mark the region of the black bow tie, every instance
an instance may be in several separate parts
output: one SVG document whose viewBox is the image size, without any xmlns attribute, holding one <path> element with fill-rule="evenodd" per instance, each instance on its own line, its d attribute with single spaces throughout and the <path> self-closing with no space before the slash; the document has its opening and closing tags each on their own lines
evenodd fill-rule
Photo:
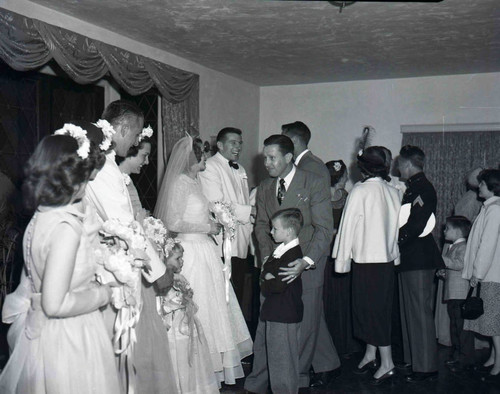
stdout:
<svg viewBox="0 0 500 394">
<path fill-rule="evenodd" d="M 236 170 L 240 169 L 239 168 L 239 166 L 235 161 L 229 160 L 231 161 L 228 161 L 229 166 L 235 169 Z"/>
</svg>

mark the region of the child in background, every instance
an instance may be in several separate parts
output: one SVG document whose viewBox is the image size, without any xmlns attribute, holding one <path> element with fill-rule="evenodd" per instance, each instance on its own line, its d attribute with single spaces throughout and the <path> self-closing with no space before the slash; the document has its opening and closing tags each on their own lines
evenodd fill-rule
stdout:
<svg viewBox="0 0 500 394">
<path fill-rule="evenodd" d="M 157 297 L 157 309 L 167 329 L 172 360 L 177 382 L 177 387 L 180 393 L 187 394 L 195 393 L 200 394 L 219 393 L 219 387 L 214 373 L 206 339 L 199 321 L 195 315 L 198 308 L 193 300 L 193 292 L 187 279 L 180 273 L 183 265 L 183 249 L 178 239 L 169 238 L 166 242 L 165 250 L 167 269 L 171 269 L 174 273 L 174 281 L 173 286 L 166 295 Z"/>
<path fill-rule="evenodd" d="M 67 124 L 55 134 L 69 134 L 47 136 L 38 144 L 25 169 L 26 176 L 23 187 L 24 202 L 28 208 L 36 210 L 26 230 L 23 242 L 26 280 L 31 289 L 28 302 L 18 304 L 17 314 L 26 314 L 26 319 L 16 326 L 19 331 L 12 354 L 0 377 L 0 393 L 121 393 L 113 349 L 99 308 L 108 304 L 111 299 L 111 288 L 107 285 L 100 285 L 95 282 L 96 265 L 93 250 L 98 228 L 93 212 L 84 210 L 81 202 L 87 182 L 104 165 L 104 159 L 96 146 L 89 142 L 86 131 L 73 124 Z"/>
<path fill-rule="evenodd" d="M 474 360 L 474 334 L 470 331 L 463 331 L 464 321 L 461 315 L 461 306 L 467 296 L 469 288 L 469 281 L 462 278 L 462 271 L 464 267 L 464 260 L 467 243 L 467 238 L 471 229 L 471 223 L 466 217 L 460 216 L 452 216 L 447 218 L 444 231 L 444 235 L 446 243 L 443 249 L 443 259 L 447 269 L 439 270 L 437 274 L 444 279 L 445 283 L 444 288 L 444 301 L 447 302 L 447 308 L 450 320 L 450 333 L 452 348 L 449 358 L 445 363 L 452 372 L 461 372 L 465 366 L 473 364 Z"/>
<path fill-rule="evenodd" d="M 262 393 L 266 393 L 268 382 L 273 393 L 297 393 L 299 388 L 299 328 L 303 317 L 302 286 L 301 278 L 298 277 L 290 283 L 282 281 L 282 276 L 278 275 L 281 267 L 288 267 L 288 264 L 303 256 L 299 243 L 298 235 L 303 225 L 303 218 L 300 210 L 295 207 L 278 211 L 272 217 L 272 227 L 271 234 L 278 246 L 265 263 L 260 277 L 261 291 L 264 301 L 261 308 L 259 324 L 265 324 L 265 339 L 257 335 L 254 346 L 255 359 L 261 359 L 266 360 L 266 365 L 255 366 L 245 385 L 246 390 Z M 262 382 L 262 387 L 252 387 L 253 380 Z M 259 374 L 261 379 L 255 379 Z M 256 354 L 260 352 L 262 356 Z"/>
</svg>

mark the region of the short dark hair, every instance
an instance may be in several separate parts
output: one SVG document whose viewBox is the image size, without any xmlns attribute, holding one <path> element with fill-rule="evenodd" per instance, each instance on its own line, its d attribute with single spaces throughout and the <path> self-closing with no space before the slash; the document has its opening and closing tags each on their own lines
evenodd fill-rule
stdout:
<svg viewBox="0 0 500 394">
<path fill-rule="evenodd" d="M 124 100 L 117 100 L 110 103 L 105 109 L 101 117 L 103 119 L 107 121 L 114 126 L 120 124 L 125 118 L 132 117 L 144 118 L 144 113 L 135 103 Z"/>
<path fill-rule="evenodd" d="M 224 142 L 227 135 L 230 134 L 236 134 L 241 136 L 242 135 L 242 131 L 240 129 L 232 127 L 225 127 L 219 131 L 216 138 L 216 142 Z"/>
<path fill-rule="evenodd" d="M 277 219 L 280 219 L 285 229 L 289 229 L 289 228 L 293 229 L 296 235 L 298 235 L 303 225 L 303 216 L 299 208 L 289 208 L 280 210 L 274 213 L 271 218 L 271 222 Z"/>
<path fill-rule="evenodd" d="M 126 158 L 135 157 L 138 155 L 140 149 L 142 149 L 145 143 L 148 143 L 152 145 L 152 142 L 150 138 L 146 137 L 140 141 L 138 145 L 132 145 L 127 152 L 126 156 L 122 157 L 117 155 L 115 157 L 115 161 L 118 165 L 122 163 Z"/>
<path fill-rule="evenodd" d="M 326 163 L 325 164 L 330 174 L 330 185 L 331 187 L 335 186 L 342 177 L 346 172 L 347 168 L 345 164 L 342 160 L 334 160 Z M 335 169 L 338 168 L 338 170 Z"/>
<path fill-rule="evenodd" d="M 493 192 L 494 196 L 500 196 L 500 170 L 496 169 L 485 169 L 480 172 L 477 178 L 479 182 L 484 181 L 489 191 Z"/>
<path fill-rule="evenodd" d="M 264 140 L 264 146 L 275 145 L 277 145 L 280 151 L 283 155 L 290 153 L 293 155 L 294 150 L 294 146 L 293 143 L 289 137 L 285 135 L 278 134 L 274 134 Z"/>
<path fill-rule="evenodd" d="M 292 137 L 297 137 L 307 146 L 311 138 L 311 132 L 307 125 L 300 121 L 295 121 L 295 122 L 282 125 L 282 132 Z"/>
<path fill-rule="evenodd" d="M 463 216 L 451 216 L 447 218 L 446 219 L 446 224 L 450 225 L 452 227 L 460 230 L 463 237 L 466 238 L 468 237 L 472 226 L 472 224 L 470 220 Z"/>
<path fill-rule="evenodd" d="M 95 167 L 95 162 L 91 158 L 83 159 L 77 154 L 78 144 L 75 138 L 68 135 L 51 135 L 43 138 L 37 146 L 25 168 L 25 179 L 23 185 L 23 193 L 25 206 L 32 211 L 40 205 L 49 206 L 62 206 L 69 203 L 75 192 L 76 187 L 89 179 L 91 173 Z"/>
<path fill-rule="evenodd" d="M 425 154 L 422 149 L 416 146 L 406 145 L 401 148 L 399 156 L 400 154 L 400 159 L 401 158 L 410 162 L 413 166 L 422 170 L 424 169 L 425 159 Z"/>
<path fill-rule="evenodd" d="M 361 154 L 357 156 L 357 163 L 360 170 L 363 174 L 367 175 L 367 179 L 371 177 L 380 177 L 385 180 L 390 181 L 389 174 L 389 169 L 386 164 L 386 155 L 385 148 L 380 146 L 372 146 L 363 150 Z"/>
</svg>

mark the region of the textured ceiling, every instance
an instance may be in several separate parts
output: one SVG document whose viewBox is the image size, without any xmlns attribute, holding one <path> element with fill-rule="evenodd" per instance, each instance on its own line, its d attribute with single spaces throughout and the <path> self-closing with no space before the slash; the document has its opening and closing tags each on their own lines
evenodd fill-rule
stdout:
<svg viewBox="0 0 500 394">
<path fill-rule="evenodd" d="M 206 0 L 31 0 L 36 3 L 67 14 L 238 78 L 260 85 L 273 85 L 457 74 L 500 71 L 500 0 L 444 0 L 439 3 L 368 3 L 358 2 L 342 11 L 325 1 Z"/>
</svg>

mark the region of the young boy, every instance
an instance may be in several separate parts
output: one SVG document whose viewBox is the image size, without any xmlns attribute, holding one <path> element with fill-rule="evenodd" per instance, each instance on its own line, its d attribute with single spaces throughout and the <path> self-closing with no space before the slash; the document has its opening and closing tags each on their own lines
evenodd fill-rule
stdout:
<svg viewBox="0 0 500 394">
<path fill-rule="evenodd" d="M 299 388 L 299 327 L 303 317 L 302 284 L 300 276 L 290 283 L 282 281 L 282 276 L 278 275 L 281 267 L 288 267 L 289 263 L 304 256 L 299 245 L 298 235 L 303 225 L 303 218 L 300 210 L 296 208 L 290 208 L 277 211 L 271 219 L 272 223 L 271 234 L 276 243 L 280 243 L 273 253 L 264 264 L 260 278 L 261 292 L 264 299 L 260 314 L 260 324 L 265 324 L 265 338 L 256 338 L 254 349 L 255 359 L 264 359 L 268 365 L 260 371 L 253 370 L 251 375 L 261 375 L 254 380 L 259 381 L 258 387 L 252 387 L 251 376 L 244 387 L 250 391 L 266 393 L 269 382 L 273 393 L 297 393 Z"/>
<path fill-rule="evenodd" d="M 474 334 L 470 331 L 464 331 L 463 328 L 464 321 L 461 315 L 461 305 L 467 296 L 469 288 L 469 281 L 462 278 L 462 273 L 467 240 L 471 227 L 471 223 L 466 217 L 460 216 L 452 216 L 447 218 L 444 231 L 444 235 L 446 243 L 443 249 L 443 259 L 446 265 L 446 269 L 438 271 L 438 276 L 443 277 L 445 281 L 444 290 L 444 301 L 447 301 L 447 308 L 450 319 L 450 333 L 452 348 L 449 359 L 445 362 L 452 372 L 458 372 L 462 371 L 464 367 L 474 363 Z"/>
</svg>

